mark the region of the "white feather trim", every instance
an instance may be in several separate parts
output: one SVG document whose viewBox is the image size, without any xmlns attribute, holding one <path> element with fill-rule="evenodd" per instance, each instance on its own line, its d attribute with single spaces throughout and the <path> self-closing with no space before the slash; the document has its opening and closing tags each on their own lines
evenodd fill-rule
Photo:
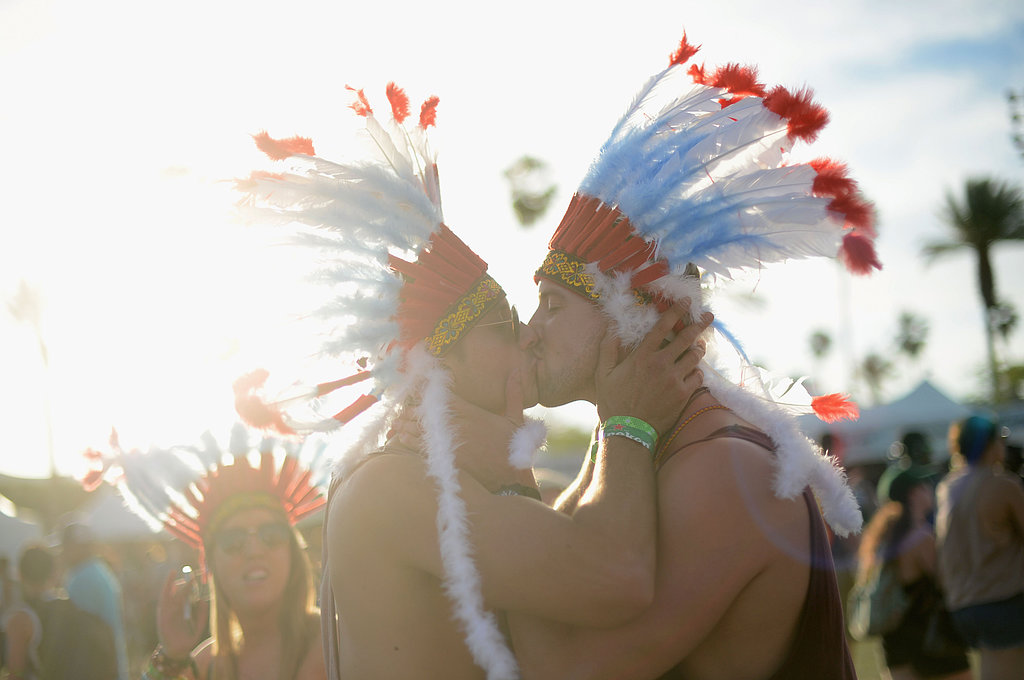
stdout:
<svg viewBox="0 0 1024 680">
<path fill-rule="evenodd" d="M 488 680 L 518 679 L 518 668 L 514 657 L 505 642 L 495 616 L 484 608 L 479 575 L 472 554 L 466 508 L 458 493 L 460 489 L 454 459 L 455 445 L 450 416 L 449 375 L 420 344 L 409 353 L 410 372 L 424 376 L 422 398 L 415 410 L 421 424 L 427 454 L 428 470 L 438 489 L 438 506 L 437 523 L 444 574 L 445 589 L 452 602 L 455 616 L 463 626 L 467 646 L 477 664 L 486 670 Z"/>
<path fill-rule="evenodd" d="M 545 442 L 547 434 L 547 429 L 543 420 L 526 417 L 523 424 L 515 431 L 509 445 L 509 463 L 518 469 L 526 470 L 532 468 L 535 455 Z"/>
<path fill-rule="evenodd" d="M 600 296 L 600 307 L 613 323 L 613 329 L 624 346 L 628 348 L 635 347 L 653 327 L 659 318 L 659 313 L 653 305 L 642 305 L 637 303 L 628 274 L 603 274 L 594 263 L 587 263 L 586 270 L 595 280 L 595 290 Z M 660 278 L 650 285 L 651 290 L 674 302 L 689 298 L 692 302 L 690 313 L 691 321 L 701 315 L 706 308 L 700 283 L 696 277 L 681 275 L 671 275 Z"/>
<path fill-rule="evenodd" d="M 737 415 L 765 432 L 776 443 L 776 471 L 772 486 L 778 498 L 796 498 L 808 485 L 814 491 L 825 519 L 837 535 L 842 536 L 859 532 L 863 523 L 862 513 L 852 492 L 846 482 L 845 473 L 833 458 L 827 455 L 799 430 L 796 419 L 764 396 L 755 394 L 730 382 L 714 370 L 706 370 L 704 382 L 716 399 L 734 411 Z"/>
</svg>

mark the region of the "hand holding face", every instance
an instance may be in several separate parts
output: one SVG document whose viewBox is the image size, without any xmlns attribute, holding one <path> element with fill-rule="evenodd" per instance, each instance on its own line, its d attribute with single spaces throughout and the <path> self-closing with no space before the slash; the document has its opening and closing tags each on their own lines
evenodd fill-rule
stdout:
<svg viewBox="0 0 1024 680">
<path fill-rule="evenodd" d="M 705 345 L 700 336 L 714 318 L 709 311 L 699 321 L 687 324 L 673 335 L 673 329 L 679 322 L 689 318 L 690 301 L 687 299 L 675 304 L 663 313 L 653 328 L 633 350 L 623 356 L 619 342 L 610 329 L 601 344 L 596 378 L 598 412 L 602 422 L 611 416 L 634 416 L 652 425 L 659 434 L 664 434 L 677 419 L 681 406 L 690 395 L 701 386 L 702 376 L 697 367 L 705 352 Z"/>
</svg>

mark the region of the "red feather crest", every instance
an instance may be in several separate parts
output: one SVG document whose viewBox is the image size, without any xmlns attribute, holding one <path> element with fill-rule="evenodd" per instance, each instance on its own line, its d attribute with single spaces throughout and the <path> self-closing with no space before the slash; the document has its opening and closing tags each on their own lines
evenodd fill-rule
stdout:
<svg viewBox="0 0 1024 680">
<path fill-rule="evenodd" d="M 386 95 L 390 103 L 394 120 L 399 124 L 403 123 L 410 113 L 410 104 L 408 96 L 403 89 L 397 86 L 393 81 L 387 84 Z"/>
<path fill-rule="evenodd" d="M 700 45 L 695 46 L 687 42 L 685 31 L 680 44 L 676 51 L 670 55 L 670 66 L 674 66 L 682 64 L 686 62 L 695 54 L 700 50 Z"/>
<path fill-rule="evenodd" d="M 859 416 L 859 407 L 850 399 L 849 395 L 838 393 L 814 397 L 812 401 L 812 408 L 817 416 L 826 423 L 831 423 L 846 419 L 855 421 Z"/>
<path fill-rule="evenodd" d="M 372 115 L 373 111 L 369 104 L 367 97 L 362 89 L 356 89 L 350 86 L 346 85 L 346 89 L 356 93 L 356 101 L 349 106 L 354 110 L 356 114 L 365 117 Z"/>
<path fill-rule="evenodd" d="M 781 86 L 776 86 L 764 97 L 764 107 L 788 121 L 788 134 L 790 138 L 795 140 L 799 139 L 809 143 L 813 141 L 828 122 L 829 116 L 827 109 L 813 102 L 813 92 L 808 89 L 803 89 L 798 92 L 793 93 Z"/>
<path fill-rule="evenodd" d="M 302 154 L 311 156 L 315 155 L 311 139 L 299 136 L 283 139 L 273 139 L 265 130 L 253 136 L 258 148 L 273 160 L 282 160 L 291 156 Z"/>
<path fill-rule="evenodd" d="M 438 96 L 432 96 L 425 101 L 421 107 L 419 123 L 420 127 L 424 129 L 436 125 L 436 111 L 439 101 Z"/>
<path fill-rule="evenodd" d="M 848 270 L 855 274 L 864 275 L 870 274 L 873 269 L 882 270 L 882 265 L 876 253 L 872 239 L 861 231 L 854 229 L 844 236 L 840 247 L 839 256 Z"/>
</svg>

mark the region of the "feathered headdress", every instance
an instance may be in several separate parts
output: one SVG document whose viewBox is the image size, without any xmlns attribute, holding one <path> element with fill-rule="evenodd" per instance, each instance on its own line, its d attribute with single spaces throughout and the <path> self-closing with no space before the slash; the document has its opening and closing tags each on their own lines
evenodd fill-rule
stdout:
<svg viewBox="0 0 1024 680">
<path fill-rule="evenodd" d="M 873 211 L 842 164 L 826 159 L 788 165 L 789 151 L 799 142 L 812 142 L 828 119 L 827 112 L 813 101 L 810 91 L 793 92 L 759 83 L 755 69 L 731 64 L 710 72 L 703 66 L 684 66 L 698 50 L 684 36 L 668 67 L 647 81 L 610 135 L 580 185 L 549 244 L 549 252 L 536 274 L 565 286 L 600 305 L 610 317 L 622 342 L 635 345 L 654 324 L 658 310 L 683 297 L 692 298 L 694 316 L 704 310 L 698 271 L 727 279 L 738 271 L 790 259 L 818 256 L 839 257 L 851 271 L 863 275 L 881 266 L 874 251 Z M 808 455 L 780 452 L 780 472 L 775 491 L 790 497 L 810 482 L 824 502 L 826 518 L 841 535 L 860 527 L 860 513 L 834 462 L 820 455 L 782 412 L 814 411 L 827 420 L 856 416 L 856 406 L 841 394 L 812 399 L 797 381 L 777 380 L 750 364 L 737 342 L 716 319 L 715 326 L 739 353 L 741 390 L 718 374 L 707 375 L 710 389 L 727 405 L 765 429 L 786 452 L 801 451 Z"/>
<path fill-rule="evenodd" d="M 128 507 L 155 529 L 162 529 L 204 554 L 204 543 L 221 527 L 224 520 L 239 510 L 250 507 L 263 507 L 280 513 L 292 524 L 323 507 L 327 480 L 327 468 L 323 442 L 311 439 L 300 445 L 290 441 L 263 437 L 256 442 L 248 429 L 239 423 L 232 431 L 226 450 L 210 432 L 204 433 L 197 444 L 126 450 L 122 449 L 116 431 L 112 431 L 108 451 L 89 449 L 83 453 L 92 466 L 82 484 L 90 491 L 106 480 L 119 490 Z"/>
<path fill-rule="evenodd" d="M 422 427 L 428 471 L 438 490 L 438 524 L 446 590 L 452 598 L 455 617 L 463 624 L 470 653 L 491 679 L 516 677 L 517 667 L 492 614 L 484 609 L 478 574 L 470 548 L 465 506 L 460 497 L 454 458 L 455 443 L 448 413 L 449 377 L 439 361 L 505 294 L 486 272 L 488 266 L 443 223 L 436 161 L 426 142 L 426 130 L 434 125 L 438 98 L 430 98 L 422 105 L 418 125 L 410 129 L 405 124 L 410 109 L 407 94 L 392 83 L 386 88 L 391 116 L 386 126 L 379 123 L 363 90 L 355 90 L 354 111 L 363 118 L 379 159 L 371 163 L 336 163 L 316 156 L 309 139 L 276 140 L 263 133 L 255 141 L 272 159 L 286 161 L 289 166 L 279 173 L 255 173 L 237 185 L 247 196 L 244 207 L 260 220 L 288 225 L 297 238 L 321 252 L 324 262 L 323 281 L 330 284 L 334 297 L 320 313 L 332 329 L 321 350 L 326 356 L 349 356 L 361 368 L 350 376 L 315 386 L 295 396 L 266 399 L 259 393 L 268 374 L 257 371 L 236 382 L 236 408 L 248 422 L 287 433 L 334 429 L 372 407 L 373 412 L 360 437 L 336 463 L 335 475 L 343 479 L 358 461 L 378 447 L 383 434 L 408 396 L 419 395 L 413 410 Z M 372 388 L 331 417 L 304 421 L 293 415 L 294 407 L 361 380 L 372 380 Z M 327 592 L 321 601 L 326 620 L 333 620 L 333 595 Z M 535 439 L 527 444 L 535 450 L 542 442 Z M 324 643 L 332 645 L 334 635 L 327 635 Z"/>
</svg>

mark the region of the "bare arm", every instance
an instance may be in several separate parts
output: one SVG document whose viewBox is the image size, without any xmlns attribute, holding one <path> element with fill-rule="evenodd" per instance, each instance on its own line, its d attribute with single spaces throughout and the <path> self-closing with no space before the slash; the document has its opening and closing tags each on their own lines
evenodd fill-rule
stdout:
<svg viewBox="0 0 1024 680">
<path fill-rule="evenodd" d="M 5 666 L 13 678 L 20 678 L 29 671 L 29 648 L 33 631 L 33 623 L 28 613 L 24 611 L 12 613 L 7 623 L 6 632 L 6 662 Z"/>
<path fill-rule="evenodd" d="M 597 440 L 593 437 L 584 455 L 579 472 L 573 481 L 558 497 L 553 505 L 554 509 L 569 514 L 574 512 L 582 496 L 592 479 L 597 450 Z"/>
<path fill-rule="evenodd" d="M 609 626 L 636 615 L 648 604 L 653 591 L 656 523 L 654 470 L 649 450 L 625 437 L 609 437 L 600 450 L 593 478 L 573 515 L 562 514 L 530 498 L 493 495 L 470 474 L 459 474 L 460 497 L 466 506 L 474 552 L 487 605 L 502 609 L 515 608 L 558 621 Z M 437 499 L 433 484 L 426 481 L 423 460 L 416 455 L 379 456 L 360 467 L 336 502 L 330 518 L 333 528 L 359 521 L 362 541 L 376 541 L 376 549 L 392 552 L 394 560 L 441 578 L 443 572 L 436 521 Z M 609 341 L 602 348 L 601 379 L 609 414 L 635 415 L 664 430 L 675 420 L 682 395 L 692 393 L 700 379 L 691 372 L 702 352 L 675 363 L 706 325 L 695 327 L 663 347 L 661 341 L 684 311 L 673 308 L 652 331 L 652 339 L 616 364 L 617 343 Z"/>
<path fill-rule="evenodd" d="M 770 474 L 770 464 L 759 459 L 757 453 L 735 458 L 732 466 L 725 460 L 730 453 L 713 443 L 698 446 L 683 467 L 672 461 L 659 476 L 659 519 L 656 591 L 653 603 L 643 614 L 617 628 L 571 627 L 515 612 L 509 612 L 508 620 L 524 679 L 645 680 L 659 676 L 692 652 L 712 632 L 750 582 L 765 569 L 773 549 L 754 516 L 768 522 L 778 521 L 774 514 L 787 502 L 773 498 L 769 485 L 763 485 L 754 499 L 750 486 L 737 484 L 734 471 L 740 464 L 757 476 Z"/>
</svg>

